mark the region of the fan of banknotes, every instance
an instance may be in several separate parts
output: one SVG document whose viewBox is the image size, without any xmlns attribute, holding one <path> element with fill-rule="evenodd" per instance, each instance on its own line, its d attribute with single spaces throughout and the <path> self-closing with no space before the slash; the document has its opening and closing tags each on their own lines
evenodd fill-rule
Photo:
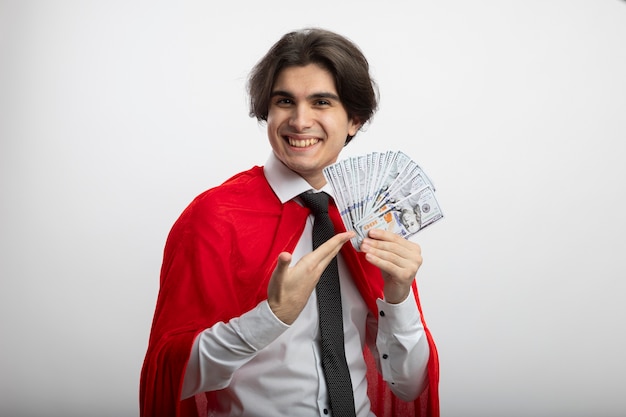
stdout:
<svg viewBox="0 0 626 417">
<path fill-rule="evenodd" d="M 370 229 L 378 228 L 387 230 L 407 238 L 444 217 L 435 195 L 435 188 L 432 182 L 415 161 L 401 151 L 388 151 L 386 152 L 375 152 L 365 155 L 346 158 L 326 167 L 322 172 L 335 193 L 335 200 L 347 230 L 354 230 L 357 236 L 351 240 L 353 245 L 358 251 L 362 241 Z"/>
</svg>

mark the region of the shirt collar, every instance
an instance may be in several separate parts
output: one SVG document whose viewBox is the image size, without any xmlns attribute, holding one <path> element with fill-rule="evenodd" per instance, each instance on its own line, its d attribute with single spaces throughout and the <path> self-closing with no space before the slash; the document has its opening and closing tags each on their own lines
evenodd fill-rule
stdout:
<svg viewBox="0 0 626 417">
<path fill-rule="evenodd" d="M 302 193 L 310 190 L 317 191 L 326 191 L 331 197 L 335 197 L 332 188 L 327 182 L 320 190 L 314 190 L 312 186 L 302 177 L 298 174 L 290 169 L 285 165 L 271 152 L 266 163 L 263 168 L 265 176 L 270 186 L 279 199 L 283 204 Z"/>
</svg>

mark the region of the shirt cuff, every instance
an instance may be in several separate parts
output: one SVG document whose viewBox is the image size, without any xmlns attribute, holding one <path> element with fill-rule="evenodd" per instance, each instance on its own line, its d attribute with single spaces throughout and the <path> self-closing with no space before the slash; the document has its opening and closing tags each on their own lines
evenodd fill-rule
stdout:
<svg viewBox="0 0 626 417">
<path fill-rule="evenodd" d="M 266 347 L 290 327 L 278 319 L 272 311 L 266 299 L 260 303 L 254 309 L 243 315 L 239 319 L 236 326 L 238 332 L 241 336 L 250 346 L 256 350 L 260 350 Z"/>
<path fill-rule="evenodd" d="M 411 290 L 407 298 L 402 302 L 398 304 L 392 304 L 380 299 L 376 300 L 379 313 L 379 331 L 389 334 L 396 334 L 414 330 L 422 326 L 420 314 L 411 288 Z"/>
</svg>

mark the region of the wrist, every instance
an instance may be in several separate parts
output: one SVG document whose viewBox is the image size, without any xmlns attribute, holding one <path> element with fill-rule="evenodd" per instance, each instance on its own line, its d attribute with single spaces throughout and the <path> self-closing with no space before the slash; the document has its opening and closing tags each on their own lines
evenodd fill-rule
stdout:
<svg viewBox="0 0 626 417">
<path fill-rule="evenodd" d="M 390 284 L 386 284 L 384 287 L 384 293 L 385 301 L 390 304 L 399 304 L 405 301 L 409 295 L 411 291 L 411 286 Z"/>
</svg>

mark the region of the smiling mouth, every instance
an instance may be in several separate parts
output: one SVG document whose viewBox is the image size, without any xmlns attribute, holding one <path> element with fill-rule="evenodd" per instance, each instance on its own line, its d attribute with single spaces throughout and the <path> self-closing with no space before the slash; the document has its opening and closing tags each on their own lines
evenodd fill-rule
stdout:
<svg viewBox="0 0 626 417">
<path fill-rule="evenodd" d="M 290 146 L 299 148 L 303 148 L 307 147 L 312 146 L 318 143 L 320 140 L 316 138 L 300 139 L 296 139 L 291 137 L 287 137 L 287 140 Z"/>
</svg>

